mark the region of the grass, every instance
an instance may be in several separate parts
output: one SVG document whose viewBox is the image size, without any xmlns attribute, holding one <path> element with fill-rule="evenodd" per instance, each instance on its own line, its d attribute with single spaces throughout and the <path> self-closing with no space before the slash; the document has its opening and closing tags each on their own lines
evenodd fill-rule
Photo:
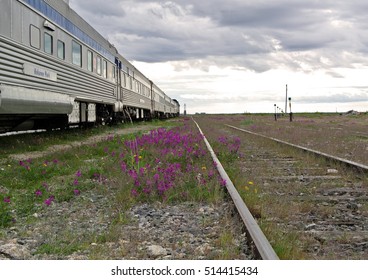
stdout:
<svg viewBox="0 0 368 280">
<path fill-rule="evenodd" d="M 86 248 L 88 244 L 81 244 L 75 240 L 71 240 L 72 238 L 73 237 L 67 237 L 64 242 L 59 240 L 52 242 L 43 244 L 39 246 L 35 253 L 35 254 L 42 255 L 70 255 Z"/>
<path fill-rule="evenodd" d="M 234 237 L 231 231 L 224 231 L 219 237 L 217 243 L 218 241 L 218 247 L 222 249 L 221 252 L 222 252 L 218 257 L 219 259 L 224 260 L 228 260 L 235 259 L 237 255 L 238 256 L 240 252 L 240 248 L 234 244 Z"/>
<path fill-rule="evenodd" d="M 126 213 L 131 206 L 138 203 L 153 203 L 157 201 L 161 203 L 173 204 L 185 201 L 193 201 L 210 203 L 217 203 L 223 199 L 222 187 L 215 168 L 198 131 L 189 119 L 166 123 L 160 122 L 154 123 L 158 128 L 148 133 L 138 133 L 122 136 L 113 134 L 114 129 L 105 128 L 111 133 L 103 141 L 77 147 L 38 158 L 20 161 L 7 159 L 5 165 L 0 166 L 0 215 L 0 234 L 5 234 L 6 228 L 24 223 L 33 224 L 39 221 L 32 216 L 36 213 L 41 218 L 50 216 L 61 204 L 66 203 L 77 209 L 89 208 L 89 201 L 85 199 L 86 195 L 90 195 L 108 198 L 108 207 L 111 213 L 111 224 L 105 232 L 96 232 L 71 234 L 71 227 L 66 225 L 65 231 L 51 238 L 52 234 L 45 232 L 46 241 L 37 250 L 35 254 L 41 254 L 63 256 L 85 249 L 88 244 L 95 243 L 99 244 L 90 252 L 92 257 L 103 256 L 103 244 L 119 240 L 119 228 L 131 222 Z M 36 150 L 32 147 L 22 147 L 22 143 L 36 137 L 28 146 L 39 145 L 44 146 L 81 139 L 97 132 L 82 131 L 82 136 L 74 132 L 67 132 L 65 137 L 44 134 L 31 137 L 27 135 L 18 136 L 14 145 L 6 144 L 9 149 L 1 156 L 16 152 Z"/>
<path fill-rule="evenodd" d="M 0 146 L 4 148 L 0 152 L 0 158 L 3 158 L 10 154 L 21 153 L 33 151 L 38 151 L 47 149 L 47 147 L 54 145 L 58 145 L 67 143 L 71 141 L 81 141 L 88 137 L 99 134 L 102 132 L 106 132 L 113 131 L 115 128 L 105 126 L 103 127 L 94 128 L 88 129 L 84 129 L 76 128 L 68 130 L 63 131 L 59 130 L 53 131 L 47 131 L 29 134 L 28 133 L 8 136 L 6 137 L 0 137 Z M 128 125 L 120 125 L 116 128 L 122 128 Z"/>
<path fill-rule="evenodd" d="M 89 252 L 89 258 L 102 258 L 106 255 L 108 242 L 120 242 L 119 229 L 133 220 L 125 213 L 131 206 L 140 203 L 153 203 L 172 204 L 188 201 L 218 203 L 223 199 L 222 187 L 210 157 L 196 129 L 189 119 L 165 123 L 166 129 L 160 128 L 159 122 L 155 124 L 158 128 L 149 133 L 136 133 L 124 136 L 114 135 L 112 131 L 102 142 L 94 143 L 29 161 L 20 162 L 9 160 L 0 166 L 0 236 L 4 236 L 7 228 L 24 222 L 29 223 L 38 222 L 32 218 L 34 213 L 47 214 L 60 204 L 64 203 L 88 209 L 89 205 L 85 194 L 107 198 L 111 222 L 105 232 L 91 232 L 77 238 L 69 234 L 67 230 L 50 241 L 46 242 L 38 249 L 37 253 L 44 254 L 68 255 L 85 249 L 88 244 L 97 243 Z M 270 240 L 280 258 L 285 259 L 306 259 L 305 246 L 314 242 L 305 235 L 300 234 L 300 229 L 280 226 L 279 221 L 286 220 L 295 214 L 306 215 L 316 209 L 325 216 L 331 215 L 331 208 L 319 206 L 314 202 L 306 201 L 303 195 L 291 203 L 289 197 L 303 193 L 307 196 L 320 194 L 321 190 L 313 183 L 301 187 L 295 184 L 284 187 L 272 182 L 265 185 L 265 178 L 277 176 L 278 168 L 265 165 L 253 169 L 251 160 L 253 155 L 248 152 L 247 147 L 253 140 L 248 143 L 236 135 L 223 136 L 216 125 L 200 122 L 201 126 L 214 149 L 247 205 Z M 216 242 L 223 252 L 220 258 L 225 259 L 237 258 L 239 247 L 233 244 L 236 239 L 229 228 L 225 227 L 223 231 Z M 313 165 L 318 169 L 315 158 L 306 154 L 302 156 L 306 165 Z M 244 120 L 243 125 L 249 125 L 254 129 L 261 129 L 256 118 L 252 118 L 252 122 Z M 290 171 L 298 174 L 306 167 L 298 164 Z M 127 253 L 131 247 L 125 244 L 121 246 L 121 254 Z M 296 153 L 280 148 L 281 152 L 293 157 Z M 344 167 L 331 166 L 339 170 L 339 175 L 345 175 Z M 133 245 L 135 236 L 129 238 Z M 319 161 L 320 166 L 325 166 L 325 162 Z M 366 204 L 360 209 L 365 212 Z M 237 115 L 234 120 L 241 121 Z M 243 165 L 244 160 L 249 165 Z M 50 206 L 45 202 L 49 200 Z"/>
<path fill-rule="evenodd" d="M 79 142 L 84 140 L 87 138 L 103 134 L 107 134 L 109 133 L 114 134 L 117 130 L 126 129 L 133 127 L 148 125 L 154 127 L 165 127 L 169 128 L 178 125 L 177 120 L 158 121 L 160 120 L 153 120 L 149 122 L 134 123 L 134 125 L 128 123 L 111 126 L 99 126 L 87 129 L 83 128 L 76 128 L 65 130 L 44 131 L 30 134 L 28 133 L 13 135 L 5 137 L 0 137 L 0 147 L 3 147 L 0 151 L 0 159 L 6 159 L 7 155 L 37 151 L 41 151 L 45 150 L 50 146 L 67 144 L 74 141 Z"/>
<path fill-rule="evenodd" d="M 333 213 L 333 208 L 318 204 L 318 202 L 310 199 L 318 194 L 322 190 L 318 181 L 314 182 L 286 184 L 272 179 L 285 173 L 283 166 L 272 165 L 267 161 L 262 160 L 272 154 L 265 154 L 265 147 L 275 149 L 287 159 L 303 158 L 297 164 L 293 164 L 289 171 L 290 175 L 309 174 L 308 169 L 314 166 L 316 174 L 328 171 L 326 166 L 339 170 L 339 175 L 345 177 L 349 174 L 343 166 L 337 166 L 330 162 L 318 159 L 314 155 L 304 154 L 290 148 L 284 147 L 267 140 L 249 136 L 240 139 L 241 143 L 235 153 L 231 153 L 231 147 L 239 135 L 238 133 L 220 126 L 217 121 L 212 123 L 207 117 L 196 118 L 227 172 L 249 209 L 260 225 L 263 231 L 270 241 L 275 251 L 281 259 L 303 259 L 308 258 L 308 244 L 314 244 L 315 240 L 307 234 L 303 234 L 304 230 L 303 223 L 288 223 L 296 219 L 300 219 L 314 212 L 323 217 L 330 217 Z M 263 146 L 263 157 L 249 153 L 247 147 L 256 142 Z M 344 186 L 344 182 L 336 182 L 335 187 Z M 233 136 L 221 136 L 222 133 Z"/>
<path fill-rule="evenodd" d="M 301 249 L 302 247 L 301 245 L 303 241 L 300 239 L 300 235 L 298 232 L 294 231 L 283 230 L 279 227 L 274 224 L 267 221 L 261 219 L 259 222 L 261 228 L 265 235 L 269 237 L 270 243 L 272 244 L 273 248 L 280 259 L 290 259 L 288 260 L 297 259 L 304 259 L 306 256 Z"/>
<path fill-rule="evenodd" d="M 366 148 L 366 142 L 364 139 L 367 133 L 367 126 L 368 114 L 362 114 L 355 116 L 342 116 L 338 114 L 296 114 L 294 122 L 289 122 L 287 118 L 283 118 L 276 122 L 273 120 L 271 115 L 267 116 L 252 116 L 253 125 L 249 126 L 246 122 L 250 120 L 249 116 L 238 120 L 234 118 L 233 125 L 246 128 L 259 133 L 299 145 L 344 158 L 368 165 L 368 151 Z"/>
<path fill-rule="evenodd" d="M 253 119 L 246 119 L 240 123 L 244 126 L 249 126 L 253 124 L 254 124 L 254 123 Z"/>
</svg>

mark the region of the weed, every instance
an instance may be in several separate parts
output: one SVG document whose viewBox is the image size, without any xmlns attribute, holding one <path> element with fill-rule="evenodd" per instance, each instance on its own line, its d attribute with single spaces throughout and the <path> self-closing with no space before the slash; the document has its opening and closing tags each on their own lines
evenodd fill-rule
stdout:
<svg viewBox="0 0 368 280">
<path fill-rule="evenodd" d="M 2 214 L 1 227 L 9 226 L 15 220 L 42 211 L 53 203 L 70 202 L 76 199 L 86 191 L 93 189 L 106 196 L 110 188 L 116 188 L 114 204 L 126 210 L 131 204 L 140 201 L 149 202 L 157 200 L 170 203 L 189 200 L 200 201 L 217 201 L 221 195 L 221 189 L 217 174 L 211 166 L 211 161 L 200 135 L 188 119 L 176 127 L 169 130 L 165 128 L 159 128 L 146 134 L 138 133 L 122 137 L 111 135 L 106 137 L 105 141 L 79 148 L 75 148 L 69 152 L 55 153 L 52 157 L 32 159 L 16 162 L 10 162 L 6 171 L 0 173 L 0 179 L 3 185 L 11 190 L 8 195 L 11 203 L 1 202 L 0 210 Z"/>
</svg>

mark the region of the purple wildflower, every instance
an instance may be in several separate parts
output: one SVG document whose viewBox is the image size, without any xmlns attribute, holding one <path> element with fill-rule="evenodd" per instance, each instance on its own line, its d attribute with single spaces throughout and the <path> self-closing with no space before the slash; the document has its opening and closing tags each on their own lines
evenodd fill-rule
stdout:
<svg viewBox="0 0 368 280">
<path fill-rule="evenodd" d="M 212 169 L 208 171 L 208 178 L 211 179 L 214 175 L 215 174 L 214 169 L 213 171 Z"/>
<path fill-rule="evenodd" d="M 158 173 L 156 173 L 153 177 L 156 183 L 158 181 L 160 177 Z"/>
<path fill-rule="evenodd" d="M 75 193 L 73 194 L 77 196 L 80 195 L 80 190 L 76 189 L 75 188 L 73 192 Z"/>
<path fill-rule="evenodd" d="M 52 205 L 51 204 L 54 200 L 54 196 L 50 196 L 49 198 L 44 201 L 44 203 L 48 206 Z"/>
<path fill-rule="evenodd" d="M 143 189 L 143 192 L 148 195 L 151 193 L 152 189 L 149 187 L 147 187 Z"/>
<path fill-rule="evenodd" d="M 81 171 L 79 170 L 78 170 L 75 175 L 77 177 L 81 177 L 82 175 Z"/>
<path fill-rule="evenodd" d="M 138 178 L 136 180 L 135 178 L 134 185 L 134 186 L 139 187 L 141 184 Z"/>
<path fill-rule="evenodd" d="M 38 196 L 42 196 L 42 191 L 39 189 L 38 189 L 35 191 L 35 195 Z"/>
<path fill-rule="evenodd" d="M 222 144 L 226 145 L 228 140 L 226 136 L 220 136 L 218 139 L 218 141 Z"/>
<path fill-rule="evenodd" d="M 120 164 L 122 172 L 126 172 L 127 170 L 127 166 L 125 162 L 123 162 Z"/>
<path fill-rule="evenodd" d="M 138 193 L 136 189 L 132 189 L 131 191 L 131 195 L 134 197 L 137 197 L 138 195 Z"/>
<path fill-rule="evenodd" d="M 135 163 L 138 164 L 141 157 L 142 156 L 137 155 L 134 155 Z"/>
<path fill-rule="evenodd" d="M 220 178 L 220 186 L 225 187 L 226 187 L 227 183 L 228 182 L 224 179 Z"/>
<path fill-rule="evenodd" d="M 43 181 L 42 186 L 43 187 L 48 191 L 49 186 L 48 185 L 45 181 L 44 183 Z"/>
<path fill-rule="evenodd" d="M 10 203 L 11 201 L 9 196 L 7 197 L 6 197 L 3 199 L 4 203 Z"/>
<path fill-rule="evenodd" d="M 133 179 L 136 180 L 137 180 L 138 176 L 137 172 L 134 170 L 132 169 L 128 171 L 129 176 Z"/>
<path fill-rule="evenodd" d="M 78 179 L 75 179 L 73 183 L 73 185 L 78 185 L 79 183 Z"/>
</svg>

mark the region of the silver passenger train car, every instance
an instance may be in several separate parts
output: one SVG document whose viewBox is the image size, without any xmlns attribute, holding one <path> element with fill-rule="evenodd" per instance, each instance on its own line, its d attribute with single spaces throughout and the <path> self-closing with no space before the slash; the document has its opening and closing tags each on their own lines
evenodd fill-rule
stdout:
<svg viewBox="0 0 368 280">
<path fill-rule="evenodd" d="M 71 124 L 101 123 L 158 117 L 179 116 L 180 108 L 178 101 L 172 99 L 130 63 L 99 33 L 69 7 L 69 0 L 0 0 L 0 132 L 59 127 L 66 127 Z"/>
</svg>

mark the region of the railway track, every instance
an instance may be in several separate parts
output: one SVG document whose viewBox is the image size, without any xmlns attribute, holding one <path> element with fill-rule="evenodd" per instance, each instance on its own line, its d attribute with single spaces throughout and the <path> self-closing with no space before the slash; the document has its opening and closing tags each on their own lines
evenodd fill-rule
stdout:
<svg viewBox="0 0 368 280">
<path fill-rule="evenodd" d="M 226 187 L 230 196 L 232 199 L 238 212 L 244 223 L 247 231 L 254 243 L 258 254 L 262 259 L 267 260 L 277 260 L 279 259 L 269 242 L 262 231 L 253 217 L 251 213 L 240 196 L 231 180 L 224 169 L 206 138 L 197 122 L 194 121 L 203 137 L 207 147 L 214 161 L 221 176 L 226 182 Z"/>
<path fill-rule="evenodd" d="M 297 145 L 284 141 L 271 137 L 264 136 L 264 135 L 247 130 L 230 125 L 227 124 L 228 127 L 247 133 L 254 135 L 271 140 L 275 141 L 275 142 L 299 149 L 306 152 L 311 153 L 318 156 L 323 157 L 329 160 L 336 161 L 334 162 L 342 163 L 348 166 L 364 172 L 368 172 L 368 166 L 363 164 L 359 163 L 339 157 L 325 153 L 312 149 Z"/>
<path fill-rule="evenodd" d="M 231 135 L 241 138 L 241 145 L 240 150 L 245 155 L 234 163 L 236 170 L 232 172 L 232 178 L 240 193 L 244 180 L 252 180 L 258 187 L 260 205 L 249 207 L 260 224 L 267 224 L 281 232 L 281 235 L 293 235 L 298 254 L 294 258 L 321 259 L 368 259 L 368 195 L 366 166 L 298 146 L 239 129 L 235 127 L 219 123 L 209 125 L 199 117 L 198 122 L 204 129 L 204 133 L 209 136 L 210 142 L 214 142 L 221 135 Z"/>
</svg>

